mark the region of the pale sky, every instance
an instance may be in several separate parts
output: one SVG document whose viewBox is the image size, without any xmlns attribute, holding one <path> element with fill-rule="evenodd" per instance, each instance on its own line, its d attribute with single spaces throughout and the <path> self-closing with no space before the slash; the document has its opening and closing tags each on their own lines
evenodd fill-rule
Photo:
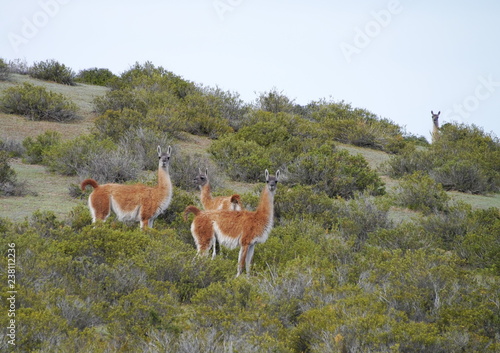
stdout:
<svg viewBox="0 0 500 353">
<path fill-rule="evenodd" d="M 500 138 L 500 1 L 490 0 L 465 1 L 461 0 L 379 0 L 356 1 L 318 0 L 267 0 L 147 0 L 143 1 L 93 0 L 3 0 L 0 5 L 0 57 L 6 60 L 25 59 L 29 64 L 53 58 L 77 71 L 93 67 L 107 68 L 119 75 L 136 62 L 149 61 L 193 82 L 239 93 L 244 101 L 251 102 L 262 92 L 276 88 L 300 105 L 324 98 L 351 103 L 353 107 L 364 108 L 405 128 L 407 132 L 429 138 L 432 125 L 430 110 L 441 111 L 441 123 L 453 121 L 477 125 Z"/>
</svg>

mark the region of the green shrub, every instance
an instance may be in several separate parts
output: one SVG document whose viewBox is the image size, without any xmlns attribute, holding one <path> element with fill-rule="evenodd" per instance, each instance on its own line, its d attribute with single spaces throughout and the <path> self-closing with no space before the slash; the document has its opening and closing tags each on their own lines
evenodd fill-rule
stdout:
<svg viewBox="0 0 500 353">
<path fill-rule="evenodd" d="M 91 68 L 89 69 L 81 70 L 78 74 L 75 79 L 76 82 L 84 83 L 93 85 L 106 86 L 110 81 L 117 77 L 109 69 L 99 68 Z"/>
<path fill-rule="evenodd" d="M 109 265 L 131 257 L 141 252 L 151 241 L 145 233 L 140 231 L 135 227 L 128 230 L 116 229 L 112 229 L 106 224 L 95 227 L 91 226 L 83 228 L 82 232 L 76 233 L 66 239 L 61 239 L 57 246 L 61 252 L 74 258 L 83 256 L 91 258 L 97 264 L 105 263 Z"/>
<path fill-rule="evenodd" d="M 371 233 L 381 229 L 391 228 L 392 225 L 388 218 L 388 206 L 381 203 L 366 193 L 364 194 L 358 194 L 351 200 L 342 202 L 339 208 L 338 215 L 338 227 L 341 234 L 347 239 L 353 239 L 358 250 L 365 242 Z"/>
<path fill-rule="evenodd" d="M 253 141 L 240 140 L 236 135 L 228 135 L 213 142 L 209 148 L 209 151 L 222 169 L 224 169 L 227 175 L 233 180 L 240 181 L 254 182 L 261 179 L 263 170 L 267 168 L 273 169 L 272 163 L 269 155 L 270 151 Z"/>
<path fill-rule="evenodd" d="M 479 194 L 492 191 L 496 192 L 500 191 L 500 184 L 495 183 L 495 176 L 489 177 L 486 170 L 480 166 L 478 162 L 470 160 L 464 160 L 454 159 L 437 168 L 430 172 L 430 174 L 436 182 L 442 184 L 445 189 L 471 193 L 475 194 Z"/>
<path fill-rule="evenodd" d="M 9 79 L 10 77 L 10 72 L 8 64 L 1 58 L 0 59 L 0 81 L 5 81 Z"/>
<path fill-rule="evenodd" d="M 289 183 L 298 183 L 306 185 L 312 185 L 316 191 L 324 192 L 330 197 L 340 196 L 345 198 L 349 198 L 359 191 L 369 190 L 373 195 L 379 195 L 385 192 L 382 181 L 377 174 L 368 167 L 368 163 L 361 155 L 353 156 L 344 150 L 336 151 L 334 146 L 330 144 L 324 144 L 324 145 L 307 153 L 301 154 L 293 164 L 289 166 Z"/>
<path fill-rule="evenodd" d="M 313 190 L 313 186 L 297 185 L 291 188 L 282 187 L 278 188 L 275 198 L 275 215 L 276 219 L 282 221 L 294 219 L 306 219 L 310 218 L 321 224 L 326 228 L 331 228 L 334 222 L 335 217 L 338 210 L 338 206 L 333 199 L 329 198 L 325 192 L 318 192 Z"/>
<path fill-rule="evenodd" d="M 434 159 L 429 151 L 417 150 L 412 146 L 401 151 L 399 154 L 392 156 L 386 164 L 388 169 L 389 176 L 393 178 L 399 178 L 405 175 L 419 171 L 428 172 L 434 168 Z"/>
<path fill-rule="evenodd" d="M 313 102 L 309 105 L 311 112 L 311 119 L 320 123 L 323 128 L 330 138 L 341 142 L 374 149 L 381 149 L 392 153 L 396 152 L 405 147 L 407 143 L 403 138 L 401 127 L 386 119 L 381 119 L 374 114 L 364 109 L 352 108 L 351 105 L 343 102 L 328 102 L 323 100 L 318 102 Z"/>
<path fill-rule="evenodd" d="M 437 248 L 441 246 L 439 235 L 432 232 L 426 232 L 422 226 L 413 222 L 405 222 L 392 229 L 384 228 L 380 228 L 369 234 L 367 243 L 371 245 L 378 246 L 385 249 L 400 249 L 404 251 L 408 250 L 427 249 Z"/>
<path fill-rule="evenodd" d="M 289 113 L 293 112 L 295 107 L 294 100 L 290 100 L 287 96 L 283 94 L 283 91 L 278 91 L 276 87 L 267 92 L 261 92 L 256 100 L 256 108 L 267 112 L 276 113 L 281 113 L 279 112 Z"/>
<path fill-rule="evenodd" d="M 8 162 L 9 160 L 9 154 L 4 151 L 0 151 L 0 195 L 5 196 L 23 196 L 27 194 L 27 188 L 25 182 L 18 182 L 16 172 L 11 168 Z"/>
<path fill-rule="evenodd" d="M 414 210 L 423 212 L 427 214 L 432 212 L 443 211 L 447 210 L 449 198 L 441 185 L 437 183 L 427 175 L 421 172 L 416 172 L 407 176 L 403 177 L 399 185 L 395 191 L 395 200 L 396 204 Z"/>
<path fill-rule="evenodd" d="M 130 69 L 121 74 L 118 80 L 113 81 L 112 89 L 134 89 L 144 87 L 151 92 L 158 91 L 167 91 L 173 94 L 176 98 L 181 99 L 196 91 L 195 85 L 192 82 L 185 80 L 181 77 L 161 67 L 156 67 L 150 62 L 145 62 L 143 65 L 136 62 Z"/>
<path fill-rule="evenodd" d="M 101 115 L 105 114 L 109 111 L 115 112 L 116 115 L 123 110 L 127 109 L 133 111 L 137 112 L 140 116 L 144 116 L 147 112 L 148 108 L 145 102 L 140 99 L 135 92 L 128 90 L 114 90 L 107 92 L 103 97 L 96 97 L 93 102 L 95 112 Z"/>
<path fill-rule="evenodd" d="M 28 137 L 23 140 L 23 145 L 26 151 L 25 161 L 31 164 L 38 164 L 42 163 L 45 153 L 52 147 L 57 145 L 61 143 L 61 133 L 54 131 L 46 131 L 45 133 L 38 135 L 35 139 Z"/>
<path fill-rule="evenodd" d="M 9 114 L 17 114 L 25 116 L 32 120 L 44 120 L 60 122 L 70 122 L 80 118 L 76 113 L 77 109 L 76 105 L 61 94 L 52 92 L 41 86 L 36 86 L 29 83 L 25 83 L 21 86 L 17 86 L 6 89 L 0 103 L 1 110 Z"/>
<path fill-rule="evenodd" d="M 51 171 L 64 175 L 85 175 L 95 171 L 90 168 L 91 163 L 98 163 L 97 170 L 101 167 L 106 166 L 106 162 L 99 159 L 102 157 L 111 153 L 111 151 L 116 150 L 116 146 L 111 140 L 99 140 L 90 135 L 84 135 L 72 140 L 54 146 L 45 152 L 45 162 Z M 125 166 L 123 167 L 130 168 L 131 166 Z"/>
<path fill-rule="evenodd" d="M 178 107 L 178 111 L 175 115 L 175 119 L 179 121 L 183 131 L 185 131 L 197 135 L 205 135 L 212 138 L 216 138 L 224 134 L 232 131 L 228 121 L 222 117 L 221 111 L 218 102 L 213 102 L 213 97 L 197 93 L 186 96 Z"/>
<path fill-rule="evenodd" d="M 265 147 L 269 147 L 275 144 L 281 144 L 290 139 L 291 135 L 286 127 L 276 121 L 259 121 L 254 124 L 242 127 L 238 132 L 238 137 L 243 140 L 256 142 L 260 146 Z"/>
<path fill-rule="evenodd" d="M 143 118 L 142 114 L 134 110 L 125 108 L 122 110 L 108 110 L 97 118 L 94 123 L 94 127 L 98 136 L 102 139 L 109 138 L 116 142 L 123 138 L 130 130 L 146 129 L 151 130 L 153 122 Z"/>
<path fill-rule="evenodd" d="M 212 109 L 216 109 L 218 113 L 229 125 L 232 129 L 237 130 L 241 127 L 249 108 L 240 97 L 238 93 L 234 92 L 224 91 L 218 87 L 214 88 L 208 87 L 200 87 L 200 90 L 207 100 L 207 104 L 213 107 Z"/>
<path fill-rule="evenodd" d="M 393 157 L 388 163 L 390 176 L 399 177 L 419 171 L 427 173 L 437 182 L 442 184 L 445 189 L 478 194 L 500 191 L 500 143 L 497 138 L 486 133 L 474 125 L 469 126 L 464 124 L 445 124 L 440 131 L 440 138 L 425 150 L 406 149 L 399 155 Z"/>
<path fill-rule="evenodd" d="M 218 343 L 213 341 L 214 345 L 221 347 L 234 347 L 235 351 L 248 352 L 291 352 L 286 349 L 286 345 L 276 339 L 280 333 L 282 326 L 275 318 L 271 317 L 255 285 L 251 282 L 242 278 L 229 280 L 224 283 L 214 283 L 198 292 L 192 299 L 195 311 L 192 319 L 197 327 L 211 327 L 218 333 Z M 193 345 L 190 351 L 198 351 L 199 347 Z"/>
<path fill-rule="evenodd" d="M 160 329 L 175 332 L 180 331 L 176 324 L 176 316 L 179 316 L 181 310 L 177 306 L 177 301 L 167 293 L 162 293 L 159 295 L 145 288 L 140 288 L 129 294 L 121 297 L 111 311 L 109 317 L 110 325 L 110 331 L 114 334 L 129 334 L 143 336 L 152 328 Z"/>
<path fill-rule="evenodd" d="M 75 73 L 68 67 L 60 63 L 53 59 L 44 61 L 35 62 L 29 71 L 30 76 L 39 79 L 69 85 L 75 85 L 74 81 Z"/>
</svg>

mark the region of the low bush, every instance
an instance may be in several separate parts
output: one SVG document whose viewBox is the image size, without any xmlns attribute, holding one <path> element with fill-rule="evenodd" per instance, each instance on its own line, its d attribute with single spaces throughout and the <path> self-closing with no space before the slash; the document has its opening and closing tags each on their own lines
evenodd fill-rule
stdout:
<svg viewBox="0 0 500 353">
<path fill-rule="evenodd" d="M 388 217 L 388 206 L 379 202 L 367 193 L 357 193 L 353 199 L 346 201 L 342 201 L 339 208 L 337 216 L 337 222 L 340 233 L 346 240 L 354 240 L 355 249 L 360 249 L 368 238 L 370 234 L 381 229 L 389 229 L 393 227 Z"/>
<path fill-rule="evenodd" d="M 8 64 L 1 58 L 0 59 L 0 81 L 5 81 L 9 79 L 10 77 L 10 72 Z"/>
<path fill-rule="evenodd" d="M 93 85 L 106 86 L 109 82 L 117 77 L 117 76 L 112 73 L 109 69 L 99 68 L 91 68 L 89 69 L 81 70 L 75 78 L 75 82 L 83 83 Z"/>
<path fill-rule="evenodd" d="M 11 168 L 8 162 L 9 160 L 9 154 L 4 151 L 0 151 L 0 196 L 25 196 L 28 192 L 25 182 L 18 182 L 16 172 Z"/>
<path fill-rule="evenodd" d="M 209 151 L 218 164 L 226 173 L 230 178 L 236 181 L 242 181 L 253 182 L 261 180 L 262 172 L 267 168 L 278 169 L 272 165 L 270 158 L 270 150 L 263 147 L 253 141 L 240 140 L 236 135 L 228 135 L 213 142 L 210 147 Z"/>
<path fill-rule="evenodd" d="M 15 59 L 13 60 L 9 60 L 8 64 L 9 70 L 11 73 L 23 75 L 28 75 L 29 73 L 29 66 L 26 60 L 27 59 Z"/>
<path fill-rule="evenodd" d="M 340 196 L 345 198 L 349 198 L 359 191 L 369 190 L 374 195 L 380 195 L 385 193 L 383 183 L 377 173 L 369 168 L 368 164 L 364 158 L 360 155 L 354 156 L 343 150 L 337 151 L 333 145 L 329 144 L 324 144 L 323 146 L 306 153 L 299 155 L 295 162 L 290 165 L 288 169 L 289 173 L 289 183 L 297 183 L 307 185 L 312 185 L 316 191 L 324 192 L 330 197 Z"/>
<path fill-rule="evenodd" d="M 53 59 L 44 61 L 35 62 L 29 70 L 29 74 L 33 77 L 39 79 L 69 85 L 75 85 L 74 78 L 75 80 L 75 73 L 68 67 L 60 63 Z"/>
<path fill-rule="evenodd" d="M 318 102 L 313 102 L 309 104 L 310 116 L 313 121 L 319 122 L 330 138 L 341 142 L 374 149 L 380 149 L 391 153 L 395 153 L 405 147 L 407 143 L 404 139 L 401 127 L 386 119 L 379 118 L 374 114 L 364 109 L 352 108 L 351 105 L 344 102 L 330 102 L 322 100 Z"/>
<path fill-rule="evenodd" d="M 431 171 L 430 174 L 435 181 L 443 185 L 446 190 L 453 190 L 477 194 L 481 194 L 487 192 L 496 192 L 500 191 L 500 184 L 498 184 L 500 173 L 496 172 L 493 172 L 496 176 L 481 167 L 477 161 L 469 160 L 462 160 L 454 159 Z"/>
<path fill-rule="evenodd" d="M 216 100 L 211 96 L 207 96 L 200 93 L 194 93 L 187 96 L 182 100 L 182 104 L 178 105 L 177 110 L 173 115 L 181 129 L 192 134 L 209 136 L 211 138 L 217 138 L 224 134 L 232 131 L 232 129 L 229 125 L 229 121 L 224 118 L 221 113 L 221 108 Z"/>
<path fill-rule="evenodd" d="M 165 151 L 173 139 L 168 133 L 162 133 L 152 129 L 138 127 L 140 128 L 131 128 L 122 134 L 118 141 L 118 145 L 121 150 L 127 151 L 126 153 L 134 157 L 134 159 L 138 162 L 141 169 L 146 170 L 158 170 L 158 164 L 157 151 L 158 145 Z M 178 152 L 174 149 L 171 163 L 175 161 L 178 156 Z"/>
<path fill-rule="evenodd" d="M 404 251 L 411 250 L 436 248 L 441 246 L 439 235 L 431 232 L 426 232 L 422 226 L 413 222 L 405 222 L 394 228 L 380 228 L 371 233 L 368 237 L 367 243 L 370 245 L 377 246 L 386 249 L 400 249 Z"/>
<path fill-rule="evenodd" d="M 146 102 L 142 101 L 135 92 L 128 90 L 113 90 L 108 92 L 102 97 L 96 97 L 93 102 L 94 106 L 94 110 L 97 114 L 102 115 L 107 114 L 108 111 L 116 112 L 114 113 L 117 114 L 123 110 L 128 109 L 136 112 L 143 116 L 147 113 L 148 108 Z"/>
<path fill-rule="evenodd" d="M 260 110 L 276 114 L 279 113 L 292 113 L 295 107 L 294 100 L 289 99 L 282 91 L 278 91 L 276 87 L 267 92 L 260 92 L 258 97 L 255 102 L 256 108 Z"/>
<path fill-rule="evenodd" d="M 142 114 L 132 109 L 125 108 L 122 110 L 108 110 L 97 118 L 94 123 L 94 128 L 97 135 L 100 139 L 109 138 L 116 142 L 120 141 L 130 131 L 137 131 L 138 129 L 149 130 L 155 130 L 153 127 L 154 122 L 150 120 L 144 119 Z"/>
<path fill-rule="evenodd" d="M 283 222 L 292 219 L 313 219 L 317 222 L 323 225 L 324 228 L 331 228 L 334 222 L 336 214 L 339 208 L 334 199 L 328 197 L 325 192 L 318 192 L 313 190 L 313 186 L 297 185 L 291 188 L 283 187 L 278 188 L 275 198 L 275 216 L 278 221 Z"/>
<path fill-rule="evenodd" d="M 89 166 L 96 165 L 98 171 L 101 167 L 108 168 L 112 167 L 106 165 L 107 161 L 103 163 L 101 158 L 117 148 L 115 144 L 109 140 L 100 140 L 91 135 L 83 135 L 73 140 L 61 143 L 46 151 L 44 163 L 48 166 L 49 170 L 64 175 L 74 175 L 87 176 L 91 177 L 90 173 L 95 171 Z M 131 167 L 121 163 L 126 170 Z M 95 178 L 100 182 L 107 181 L 99 179 L 99 175 Z M 103 172 L 107 175 L 109 173 Z"/>
<path fill-rule="evenodd" d="M 4 140 L 0 140 L 0 151 L 4 151 L 8 153 L 11 157 L 20 157 L 24 155 L 25 151 L 25 149 L 22 143 L 14 139 L 13 139 L 8 138 Z"/>
<path fill-rule="evenodd" d="M 24 160 L 28 163 L 33 164 L 40 164 L 43 162 L 44 154 L 52 147 L 61 143 L 61 133 L 54 131 L 47 131 L 40 135 L 35 138 L 29 137 L 23 140 L 23 146 L 25 150 L 25 156 Z"/>
<path fill-rule="evenodd" d="M 241 127 L 246 115 L 249 111 L 249 108 L 240 97 L 238 93 L 234 92 L 224 91 L 218 87 L 214 88 L 208 87 L 200 87 L 200 91 L 207 98 L 207 104 L 213 106 L 217 110 L 219 115 L 225 120 L 233 130 L 237 130 Z"/>
<path fill-rule="evenodd" d="M 142 170 L 142 161 L 138 160 L 136 155 L 132 154 L 130 150 L 118 147 L 118 148 L 110 150 L 101 150 L 90 153 L 85 157 L 87 161 L 86 165 L 82 165 L 75 171 L 81 178 L 88 177 L 95 179 L 100 183 L 121 183 L 134 180 L 137 180 Z"/>
<path fill-rule="evenodd" d="M 80 118 L 77 114 L 77 106 L 61 94 L 52 92 L 41 86 L 36 86 L 29 83 L 25 83 L 21 86 L 17 86 L 6 89 L 3 96 L 0 101 L 0 107 L 3 112 L 10 114 L 17 114 L 25 116 L 32 120 L 43 120 L 61 122 L 71 122 Z"/>
<path fill-rule="evenodd" d="M 500 191 L 500 141 L 494 136 L 486 133 L 474 125 L 469 126 L 464 124 L 445 124 L 440 131 L 440 138 L 426 149 L 416 150 L 412 148 L 406 148 L 398 155 L 392 157 L 388 164 L 388 174 L 393 177 L 399 177 L 419 171 L 430 175 L 436 182 L 441 183 L 446 190 L 454 190 L 477 194 L 496 192 Z"/>
<path fill-rule="evenodd" d="M 393 178 L 400 178 L 405 175 L 420 171 L 427 173 L 434 168 L 434 159 L 428 151 L 416 150 L 414 146 L 409 146 L 396 155 L 392 156 L 385 164 L 387 168 L 388 175 Z"/>
<path fill-rule="evenodd" d="M 443 189 L 442 185 L 437 183 L 425 173 L 421 172 L 417 172 L 403 177 L 399 185 L 395 191 L 395 204 L 414 210 L 423 212 L 427 214 L 434 212 L 445 211 L 448 206 L 449 197 Z"/>
</svg>

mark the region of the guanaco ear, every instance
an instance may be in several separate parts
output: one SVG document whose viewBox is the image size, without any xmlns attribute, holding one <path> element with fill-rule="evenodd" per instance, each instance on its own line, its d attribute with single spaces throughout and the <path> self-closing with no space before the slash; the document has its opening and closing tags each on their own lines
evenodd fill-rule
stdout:
<svg viewBox="0 0 500 353">
<path fill-rule="evenodd" d="M 167 152 L 170 156 L 172 149 L 170 145 L 169 144 L 167 151 Z"/>
<path fill-rule="evenodd" d="M 433 111 L 431 109 L 431 115 L 434 115 Z"/>
<path fill-rule="evenodd" d="M 267 169 L 265 170 L 265 174 L 266 184 L 269 180 L 269 173 Z"/>
<path fill-rule="evenodd" d="M 439 116 L 440 115 L 440 111 L 438 111 L 437 115 Z"/>
<path fill-rule="evenodd" d="M 276 174 L 275 176 L 277 181 L 278 181 L 280 175 L 280 171 L 278 170 L 277 169 Z"/>
<path fill-rule="evenodd" d="M 161 148 L 158 144 L 157 149 L 158 157 L 161 157 Z"/>
<path fill-rule="evenodd" d="M 205 171 L 205 175 L 208 179 L 208 168 L 207 167 Z"/>
</svg>

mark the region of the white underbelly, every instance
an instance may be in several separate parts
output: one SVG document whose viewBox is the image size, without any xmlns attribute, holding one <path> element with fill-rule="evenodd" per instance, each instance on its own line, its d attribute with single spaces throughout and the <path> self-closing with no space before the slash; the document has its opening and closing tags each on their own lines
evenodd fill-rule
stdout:
<svg viewBox="0 0 500 353">
<path fill-rule="evenodd" d="M 140 205 L 138 205 L 133 209 L 129 211 L 126 211 L 121 208 L 119 204 L 115 201 L 113 197 L 111 197 L 111 207 L 113 211 L 116 215 L 117 219 L 121 221 L 140 221 Z"/>
</svg>

